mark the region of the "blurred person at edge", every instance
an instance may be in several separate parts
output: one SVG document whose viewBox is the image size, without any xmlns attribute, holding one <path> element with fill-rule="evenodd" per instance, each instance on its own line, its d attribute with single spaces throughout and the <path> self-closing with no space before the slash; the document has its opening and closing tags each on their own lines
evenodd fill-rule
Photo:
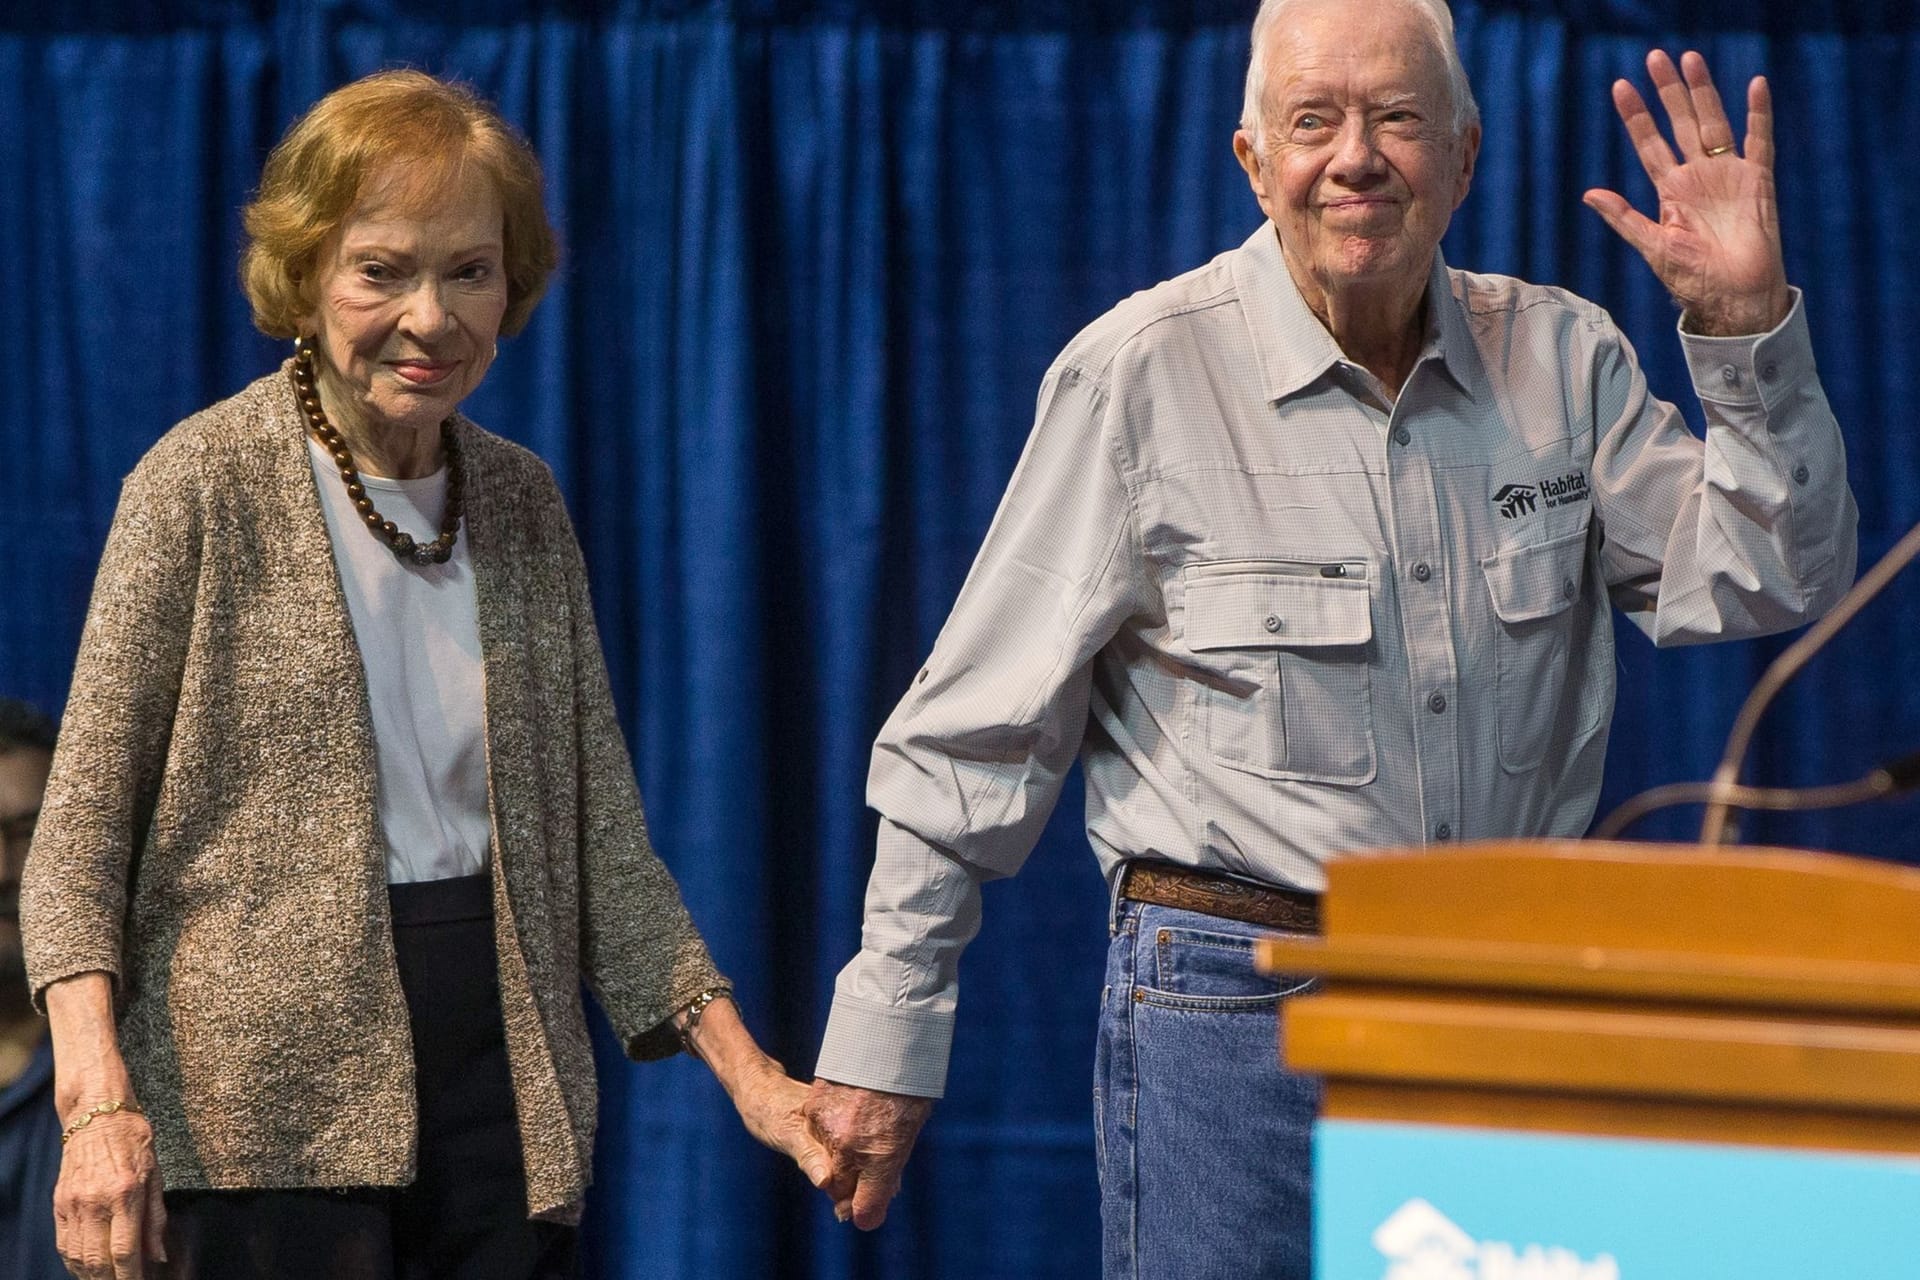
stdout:
<svg viewBox="0 0 1920 1280">
<path fill-rule="evenodd" d="M 1664 646 L 1754 635 L 1801 625 L 1828 609 L 1853 577 L 1856 517 L 1839 433 L 1817 379 L 1801 300 L 1785 277 L 1775 205 L 1769 88 L 1753 80 L 1740 144 L 1699 54 L 1646 60 L 1674 136 L 1668 144 L 1638 92 L 1620 80 L 1612 99 L 1660 200 L 1657 223 L 1605 190 L 1584 200 L 1647 261 L 1680 305 L 1679 336 L 1708 424 L 1704 441 L 1649 390 L 1629 344 L 1601 309 L 1564 291 L 1448 267 L 1438 245 L 1472 178 L 1482 131 L 1442 0 L 1266 0 L 1256 16 L 1238 156 L 1267 220 L 1241 248 L 1123 302 L 1070 343 L 1043 381 L 1034 431 L 968 578 L 928 660 L 876 742 L 867 796 L 882 818 L 859 955 L 840 975 L 807 1114 L 836 1157 L 830 1194 L 861 1228 L 879 1223 L 919 1128 L 945 1081 L 960 951 L 979 927 L 979 883 L 1018 870 L 1077 754 L 1086 766 L 1086 827 L 1115 907 L 1093 1092 L 1108 1277 L 1306 1277 L 1309 1269 L 1309 1140 L 1318 1086 L 1275 1065 L 1276 1013 L 1289 985 L 1252 971 L 1250 937 L 1265 930 L 1314 930 L 1327 860 L 1356 851 L 1498 837 L 1579 835 L 1594 811 L 1615 691 L 1611 604 Z"/>
<path fill-rule="evenodd" d="M 0 1276 L 33 1280 L 65 1274 L 55 1246 L 52 1198 L 60 1161 L 60 1123 L 55 1109 L 52 1049 L 45 1024 L 30 1003 L 18 924 L 18 884 L 41 805 L 56 738 L 55 723 L 25 702 L 0 696 Z"/>
<path fill-rule="evenodd" d="M 631 1057 L 655 1059 L 685 1048 L 713 1069 L 753 1136 L 826 1174 L 797 1109 L 805 1090 L 754 1044 L 649 837 L 598 645 L 583 558 L 547 466 L 458 413 L 507 336 L 524 326 L 557 260 L 536 157 L 498 113 L 466 88 L 413 72 L 383 72 L 336 89 L 293 125 L 268 158 L 246 224 L 242 280 L 261 330 L 297 342 L 285 364 L 165 434 L 126 480 L 95 588 L 21 902 L 31 990 L 51 1018 L 58 1106 L 68 1140 L 54 1205 L 61 1253 L 81 1277 L 136 1276 L 155 1259 L 183 1277 L 549 1277 L 575 1274 L 577 1222 L 590 1174 L 597 1091 L 580 983 L 589 983 Z"/>
</svg>

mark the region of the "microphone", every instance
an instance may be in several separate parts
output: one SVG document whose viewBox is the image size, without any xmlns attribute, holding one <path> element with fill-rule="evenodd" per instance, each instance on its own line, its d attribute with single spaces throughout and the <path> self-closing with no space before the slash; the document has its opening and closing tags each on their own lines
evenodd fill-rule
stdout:
<svg viewBox="0 0 1920 1280">
<path fill-rule="evenodd" d="M 1905 756 L 1850 783 L 1803 789 L 1749 788 L 1739 783 L 1739 775 L 1758 722 L 1779 691 L 1896 576 L 1920 554 L 1920 525 L 1916 525 L 1843 595 L 1834 608 L 1777 657 L 1753 687 L 1734 721 L 1721 759 L 1709 784 L 1683 783 L 1653 788 L 1619 806 L 1594 832 L 1594 838 L 1605 838 L 1648 812 L 1678 804 L 1707 802 L 1699 843 L 1712 847 L 1724 844 L 1731 809 L 1804 809 L 1849 804 L 1884 797 L 1910 788 L 1920 771 L 1920 753 Z M 1789 803 L 1775 803 L 1785 797 L 1795 798 Z"/>
<path fill-rule="evenodd" d="M 1911 790 L 1920 782 L 1920 750 L 1900 758 L 1882 767 L 1899 791 Z"/>
</svg>

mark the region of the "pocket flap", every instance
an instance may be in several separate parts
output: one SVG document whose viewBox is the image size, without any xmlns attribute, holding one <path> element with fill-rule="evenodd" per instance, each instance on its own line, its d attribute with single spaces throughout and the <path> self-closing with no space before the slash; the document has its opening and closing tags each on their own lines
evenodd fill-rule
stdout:
<svg viewBox="0 0 1920 1280">
<path fill-rule="evenodd" d="M 1579 530 L 1540 545 L 1505 549 L 1481 561 L 1497 616 L 1509 624 L 1545 619 L 1563 611 L 1578 597 L 1583 577 L 1587 543 L 1587 529 L 1584 523 Z"/>
<path fill-rule="evenodd" d="M 1301 576 L 1298 572 L 1249 569 L 1190 578 L 1186 587 L 1186 644 L 1194 652 L 1225 649 L 1360 645 L 1372 639 L 1368 586 L 1366 580 Z"/>
</svg>

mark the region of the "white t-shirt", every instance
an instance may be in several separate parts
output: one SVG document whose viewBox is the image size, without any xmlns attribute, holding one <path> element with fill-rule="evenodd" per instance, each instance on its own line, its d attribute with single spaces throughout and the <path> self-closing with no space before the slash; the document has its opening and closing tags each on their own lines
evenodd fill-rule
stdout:
<svg viewBox="0 0 1920 1280">
<path fill-rule="evenodd" d="M 390 884 L 425 881 L 485 871 L 491 838 L 483 718 L 484 687 L 474 582 L 464 525 L 448 563 L 421 567 L 402 563 L 385 543 L 371 534 L 350 499 L 330 454 L 309 436 L 313 468 L 352 625 L 365 665 L 376 753 L 378 810 Z M 360 477 L 378 511 L 422 544 L 437 537 L 446 499 L 449 473 L 444 469 L 415 481 Z"/>
</svg>

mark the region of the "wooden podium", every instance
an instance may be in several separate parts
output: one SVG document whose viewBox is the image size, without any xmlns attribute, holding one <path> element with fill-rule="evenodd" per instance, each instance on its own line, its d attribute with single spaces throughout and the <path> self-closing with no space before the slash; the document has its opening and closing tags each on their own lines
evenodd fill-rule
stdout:
<svg viewBox="0 0 1920 1280">
<path fill-rule="evenodd" d="M 1840 1174 L 1886 1175 L 1920 1222 L 1920 1085 L 1920 871 L 1840 856 L 1786 850 L 1562 842 L 1519 842 L 1344 859 L 1330 865 L 1323 938 L 1262 941 L 1257 959 L 1273 973 L 1320 975 L 1321 990 L 1287 1001 L 1282 1037 L 1286 1063 L 1326 1080 L 1317 1178 L 1326 1173 L 1326 1136 L 1398 1132 L 1524 1140 L 1527 1134 L 1577 1136 L 1608 1160 L 1620 1151 L 1729 1160 L 1728 1172 L 1682 1176 L 1678 1195 L 1696 1182 L 1746 1178 L 1740 1160 L 1869 1152 L 1897 1158 L 1843 1161 Z M 1902 1237 L 1903 1270 L 1828 1260 L 1817 1275 L 1920 1275 L 1920 1238 Z M 1417 1232 L 1403 1219 L 1373 1233 L 1374 1249 L 1388 1255 Z M 1328 1230 L 1325 1201 L 1344 1193 L 1317 1183 L 1317 1234 Z M 1382 1273 L 1326 1265 L 1318 1277 Z M 1711 1267 L 1711 1274 L 1774 1275 L 1776 1271 Z M 1503 1194 L 1523 1200 L 1533 1190 L 1520 1185 Z M 1766 1235 L 1765 1222 L 1740 1228 Z"/>
</svg>

